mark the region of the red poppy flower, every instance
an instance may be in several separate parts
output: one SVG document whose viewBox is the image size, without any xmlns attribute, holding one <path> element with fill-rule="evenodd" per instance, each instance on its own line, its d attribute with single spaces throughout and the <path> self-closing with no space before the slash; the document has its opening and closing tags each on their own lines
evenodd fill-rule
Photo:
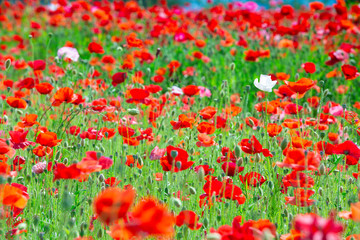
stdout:
<svg viewBox="0 0 360 240">
<path fill-rule="evenodd" d="M 28 64 L 34 71 L 38 71 L 38 70 L 42 71 L 45 70 L 46 66 L 46 62 L 42 60 L 34 60 L 36 61 L 32 61 L 28 62 Z"/>
<path fill-rule="evenodd" d="M 104 53 L 104 49 L 103 48 L 100 44 L 93 42 L 92 42 L 88 45 L 88 49 L 90 53 L 95 53 L 102 54 Z"/>
<path fill-rule="evenodd" d="M 115 73 L 112 77 L 112 85 L 115 87 L 119 84 L 123 83 L 126 79 L 127 77 L 127 73 L 125 72 L 117 72 L 119 73 Z"/>
<path fill-rule="evenodd" d="M 59 179 L 79 179 L 82 173 L 80 169 L 78 168 L 76 163 L 71 165 L 68 168 L 65 164 L 61 163 L 58 163 L 53 167 L 54 171 L 54 176 L 53 181 L 55 181 Z"/>
<path fill-rule="evenodd" d="M 49 83 L 45 82 L 43 83 L 42 83 L 35 85 L 36 90 L 41 94 L 45 94 L 44 95 L 51 93 L 51 91 L 55 88 Z"/>
<path fill-rule="evenodd" d="M 68 87 L 63 87 L 65 88 L 61 88 L 58 90 L 57 91 L 54 96 L 54 100 L 52 104 L 52 106 L 60 106 L 63 102 L 70 103 L 74 100 L 74 93 L 73 89 L 72 89 Z"/>
<path fill-rule="evenodd" d="M 199 223 L 199 218 L 196 214 L 195 212 L 188 210 L 182 210 L 176 217 L 176 224 L 179 228 L 180 227 L 183 225 L 187 225 L 190 229 L 195 230 L 196 230 L 200 229 L 203 224 L 201 223 Z"/>
<path fill-rule="evenodd" d="M 306 174 L 302 172 L 297 171 L 293 171 L 289 174 L 285 175 L 282 179 L 282 193 L 287 193 L 287 191 L 289 187 L 300 188 L 309 188 L 313 187 L 315 183 L 313 178 L 310 177 Z"/>
<path fill-rule="evenodd" d="M 183 88 L 182 89 L 184 94 L 191 97 L 192 96 L 199 94 L 200 90 L 198 86 L 193 85 L 189 85 Z"/>
<path fill-rule="evenodd" d="M 302 67 L 306 72 L 311 74 L 315 72 L 316 71 L 316 67 L 314 63 L 310 62 L 305 62 L 307 63 L 302 64 Z"/>
<path fill-rule="evenodd" d="M 244 175 L 245 176 L 239 175 L 240 180 L 244 185 L 256 187 L 261 186 L 266 180 L 262 175 L 256 172 L 249 172 Z"/>
<path fill-rule="evenodd" d="M 280 167 L 287 167 L 297 171 L 310 170 L 317 170 L 320 165 L 321 155 L 316 152 L 307 151 L 303 149 L 298 148 L 296 149 L 289 149 L 286 154 L 286 156 L 283 162 L 277 162 L 276 164 Z"/>
<path fill-rule="evenodd" d="M 26 109 L 27 105 L 26 101 L 20 98 L 14 97 L 9 97 L 6 99 L 6 103 L 7 102 L 9 106 L 14 107 L 12 108 Z"/>
<path fill-rule="evenodd" d="M 335 146 L 332 152 L 335 154 L 343 154 L 347 156 L 350 156 L 354 158 L 359 159 L 360 157 L 360 150 L 356 144 L 349 140 L 348 140 L 344 142 Z"/>
<path fill-rule="evenodd" d="M 199 113 L 203 118 L 203 119 L 207 120 L 213 118 L 217 111 L 215 107 L 209 106 L 207 107 L 206 107 L 199 111 Z"/>
<path fill-rule="evenodd" d="M 282 129 L 281 125 L 277 125 L 276 123 L 269 123 L 267 126 L 267 130 L 268 134 L 270 137 L 274 137 L 281 133 Z"/>
<path fill-rule="evenodd" d="M 24 209 L 27 204 L 29 197 L 27 193 L 27 188 L 21 184 L 17 184 L 13 183 L 14 184 L 0 184 L 0 201 L 1 205 L 8 206 L 15 208 Z"/>
<path fill-rule="evenodd" d="M 123 221 L 110 227 L 110 236 L 114 239 L 133 239 L 153 237 L 157 239 L 162 237 L 167 238 L 171 238 L 174 233 L 175 217 L 170 212 L 165 205 L 160 203 L 155 199 L 149 197 L 141 199 L 131 212 L 131 217 L 129 221 L 123 222 Z"/>
<path fill-rule="evenodd" d="M 143 103 L 147 105 L 152 101 L 147 97 L 150 95 L 148 91 L 144 89 L 136 88 L 134 88 L 130 90 L 130 94 L 132 98 L 126 100 L 127 103 L 136 103 L 134 104 Z"/>
<path fill-rule="evenodd" d="M 23 149 L 30 145 L 35 145 L 35 143 L 28 141 L 27 141 L 26 137 L 29 131 L 22 132 L 16 131 L 9 131 L 10 139 L 11 144 L 12 142 L 12 148 L 17 149 Z"/>
<path fill-rule="evenodd" d="M 94 199 L 93 204 L 94 212 L 97 214 L 100 221 L 107 225 L 110 225 L 120 219 L 124 218 L 134 201 L 136 194 L 135 190 L 129 188 L 125 190 L 118 188 L 108 188 L 103 191 Z"/>
<path fill-rule="evenodd" d="M 54 147 L 63 140 L 59 139 L 57 139 L 57 134 L 53 132 L 44 132 L 39 134 L 36 139 L 36 143 L 38 143 L 43 146 L 48 147 Z"/>
<path fill-rule="evenodd" d="M 168 171 L 177 172 L 185 170 L 191 167 L 194 163 L 193 161 L 188 161 L 188 153 L 184 150 L 183 149 L 171 146 L 166 147 L 167 156 L 162 157 L 160 160 L 161 165 L 164 171 Z"/>
<path fill-rule="evenodd" d="M 227 176 L 233 176 L 244 170 L 244 167 L 238 166 L 237 167 L 236 163 L 232 162 L 224 162 L 221 167 L 224 172 Z"/>
<path fill-rule="evenodd" d="M 195 120 L 192 118 L 188 117 L 184 114 L 180 114 L 178 118 L 179 120 L 177 122 L 173 121 L 170 121 L 170 123 L 173 127 L 174 130 L 177 130 L 181 128 L 192 128 L 192 124 L 193 124 Z"/>
<path fill-rule="evenodd" d="M 351 66 L 351 65 L 346 64 L 342 66 L 341 69 L 344 75 L 345 75 L 345 79 L 348 80 L 352 80 L 358 77 L 360 74 L 355 66 Z"/>
<path fill-rule="evenodd" d="M 241 147 L 242 151 L 246 152 L 244 153 L 253 154 L 261 153 L 266 157 L 273 157 L 273 156 L 268 149 L 263 149 L 262 146 L 255 136 L 252 136 L 251 139 L 242 139 L 240 143 L 239 144 Z"/>
<path fill-rule="evenodd" d="M 316 83 L 312 80 L 307 78 L 302 78 L 295 82 L 291 82 L 287 81 L 285 82 L 290 89 L 295 92 L 299 94 L 303 94 L 305 93 L 312 88 L 315 84 Z"/>
<path fill-rule="evenodd" d="M 215 127 L 214 125 L 207 122 L 202 122 L 197 126 L 197 131 L 198 129 L 199 133 L 205 133 L 210 135 L 214 133 L 215 131 Z"/>
</svg>

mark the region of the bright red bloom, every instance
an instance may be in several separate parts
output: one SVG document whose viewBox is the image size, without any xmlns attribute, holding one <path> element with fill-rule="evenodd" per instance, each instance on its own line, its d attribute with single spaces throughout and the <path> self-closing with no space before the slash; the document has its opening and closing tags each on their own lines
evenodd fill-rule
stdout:
<svg viewBox="0 0 360 240">
<path fill-rule="evenodd" d="M 26 137 L 29 131 L 22 132 L 16 131 L 9 131 L 10 138 L 11 144 L 12 142 L 12 147 L 15 149 L 23 149 L 30 145 L 35 145 L 35 143 L 27 141 Z"/>
<path fill-rule="evenodd" d="M 88 49 L 90 53 L 95 53 L 102 54 L 104 53 L 104 49 L 103 48 L 100 44 L 93 42 L 92 42 L 88 45 Z"/>
<path fill-rule="evenodd" d="M 43 146 L 48 147 L 54 147 L 63 140 L 59 139 L 57 139 L 57 134 L 53 132 L 44 132 L 39 134 L 36 139 L 36 143 L 38 143 Z"/>
<path fill-rule="evenodd" d="M 72 89 L 68 87 L 63 87 L 65 88 L 61 88 L 58 90 L 57 91 L 54 96 L 54 102 L 53 100 L 52 106 L 59 106 L 64 102 L 69 103 L 73 102 L 75 97 L 73 89 Z"/>
<path fill-rule="evenodd" d="M 65 164 L 61 163 L 57 163 L 54 167 L 54 176 L 53 181 L 55 181 L 59 179 L 79 179 L 82 173 L 80 169 L 78 168 L 76 163 L 71 165 L 68 168 Z"/>
<path fill-rule="evenodd" d="M 198 86 L 193 85 L 189 85 L 183 88 L 182 89 L 184 94 L 191 97 L 192 96 L 193 96 L 198 94 L 200 90 Z"/>
<path fill-rule="evenodd" d="M 14 97 L 9 97 L 6 99 L 6 103 L 7 102 L 9 106 L 14 107 L 12 108 L 26 109 L 27 105 L 26 101 L 20 98 Z"/>
<path fill-rule="evenodd" d="M 316 67 L 314 63 L 310 62 L 305 62 L 307 63 L 302 64 L 302 67 L 306 72 L 311 74 L 315 72 L 316 71 Z"/>
<path fill-rule="evenodd" d="M 249 172 L 244 175 L 246 176 L 239 175 L 240 180 L 244 185 L 256 187 L 260 186 L 267 181 L 266 180 L 261 174 L 260 174 L 256 172 Z"/>
<path fill-rule="evenodd" d="M 194 163 L 193 161 L 188 161 L 188 153 L 184 150 L 180 148 L 174 147 L 170 145 L 166 148 L 167 156 L 162 157 L 160 160 L 161 165 L 164 171 L 168 171 L 177 172 L 185 170 L 191 167 Z"/>
<path fill-rule="evenodd" d="M 35 85 L 36 90 L 41 94 L 45 94 L 44 95 L 51 93 L 51 91 L 55 88 L 49 83 L 45 82 L 43 83 L 42 83 Z"/>
<path fill-rule="evenodd" d="M 358 77 L 360 74 L 355 66 L 351 66 L 351 65 L 346 64 L 342 66 L 341 69 L 344 75 L 345 75 L 345 79 L 348 80 L 352 80 Z"/>
<path fill-rule="evenodd" d="M 46 66 L 46 62 L 42 60 L 34 60 L 36 61 L 32 61 L 28 62 L 28 64 L 34 71 L 38 71 L 38 70 L 42 71 L 45 70 Z"/>
<path fill-rule="evenodd" d="M 119 84 L 123 83 L 126 79 L 127 77 L 127 73 L 125 72 L 117 72 L 119 73 L 115 73 L 112 77 L 112 85 L 115 87 Z"/>
<path fill-rule="evenodd" d="M 180 227 L 183 225 L 187 225 L 190 229 L 195 230 L 196 230 L 200 229 L 203 224 L 201 223 L 199 223 L 199 218 L 196 214 L 195 212 L 188 210 L 182 210 L 176 217 L 176 224 L 179 228 Z"/>
<path fill-rule="evenodd" d="M 206 107 L 199 111 L 200 116 L 204 117 L 202 118 L 206 120 L 213 118 L 217 111 L 215 107 L 209 106 L 207 107 Z"/>
<path fill-rule="evenodd" d="M 240 143 L 239 144 L 241 147 L 242 151 L 246 152 L 244 153 L 253 154 L 261 153 L 266 157 L 273 157 L 273 156 L 268 149 L 263 149 L 262 146 L 255 136 L 252 136 L 251 139 L 242 139 Z"/>
<path fill-rule="evenodd" d="M 237 166 L 236 163 L 232 162 L 224 162 L 221 167 L 224 172 L 227 176 L 233 176 L 244 170 L 244 167 L 240 166 Z"/>
<path fill-rule="evenodd" d="M 181 128 L 192 128 L 192 124 L 193 124 L 195 120 L 192 118 L 188 117 L 184 114 L 180 114 L 178 118 L 179 120 L 177 122 L 173 121 L 170 121 L 170 123 L 173 127 L 174 130 L 177 130 Z"/>
<path fill-rule="evenodd" d="M 317 170 L 320 165 L 321 157 L 319 153 L 315 152 L 307 151 L 303 149 L 298 148 L 296 149 L 289 149 L 286 154 L 286 156 L 283 162 L 277 162 L 276 164 L 280 167 L 287 167 L 297 171 L 310 170 Z"/>
<path fill-rule="evenodd" d="M 97 214 L 100 221 L 107 225 L 110 225 L 120 219 L 125 218 L 128 211 L 134 201 L 136 194 L 135 190 L 129 188 L 125 190 L 118 188 L 108 188 L 103 191 L 94 199 L 93 204 L 94 212 Z"/>
</svg>

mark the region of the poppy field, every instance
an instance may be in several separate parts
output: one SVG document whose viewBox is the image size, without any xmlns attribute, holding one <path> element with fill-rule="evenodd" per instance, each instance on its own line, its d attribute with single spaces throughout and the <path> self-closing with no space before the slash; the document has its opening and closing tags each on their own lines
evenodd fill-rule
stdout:
<svg viewBox="0 0 360 240">
<path fill-rule="evenodd" d="M 167 5 L 165 0 L 146 8 L 136 1 L 75 1 L 57 0 L 47 5 L 35 0 L 0 2 L 0 161 L 0 239 L 60 239 L 83 240 L 108 239 L 191 239 L 226 240 L 248 239 L 315 240 L 360 239 L 360 136 L 359 99 L 360 6 L 340 0 L 330 6 L 316 1 L 298 9 L 272 0 L 269 9 L 260 8 L 255 2 L 220 4 L 210 4 L 208 8 L 198 9 Z"/>
</svg>

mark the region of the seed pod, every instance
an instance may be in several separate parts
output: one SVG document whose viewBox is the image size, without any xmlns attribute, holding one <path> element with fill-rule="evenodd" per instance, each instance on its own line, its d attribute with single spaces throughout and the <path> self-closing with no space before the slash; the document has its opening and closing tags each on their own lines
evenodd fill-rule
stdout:
<svg viewBox="0 0 360 240">
<path fill-rule="evenodd" d="M 239 158 L 237 161 L 237 166 L 240 166 L 238 167 L 242 166 L 243 162 L 244 162 L 243 159 L 244 158 Z"/>
<path fill-rule="evenodd" d="M 206 216 L 203 221 L 203 224 L 205 228 L 207 228 L 209 224 L 209 220 Z"/>
<path fill-rule="evenodd" d="M 238 158 L 241 156 L 241 149 L 239 145 L 236 145 L 235 148 L 235 157 Z"/>
<path fill-rule="evenodd" d="M 179 169 L 181 169 L 182 163 L 179 161 L 176 162 L 176 167 Z"/>
<path fill-rule="evenodd" d="M 183 205 L 182 204 L 181 200 L 177 198 L 173 198 L 173 202 L 176 207 L 179 208 Z"/>
<path fill-rule="evenodd" d="M 324 164 L 321 164 L 319 168 L 319 172 L 322 176 L 323 175 L 326 173 L 326 168 Z"/>
<path fill-rule="evenodd" d="M 10 68 L 11 64 L 11 59 L 7 59 L 5 62 L 5 70 L 8 70 Z"/>
<path fill-rule="evenodd" d="M 236 66 L 234 62 L 233 61 L 230 65 L 230 70 L 233 71 L 234 71 Z"/>
<path fill-rule="evenodd" d="M 281 149 L 283 150 L 287 147 L 288 143 L 287 139 L 285 138 L 284 138 L 280 145 Z"/>
<path fill-rule="evenodd" d="M 98 179 L 100 182 L 104 182 L 105 178 L 103 174 L 100 174 L 98 178 Z"/>
<path fill-rule="evenodd" d="M 130 115 L 134 116 L 139 114 L 140 113 L 138 109 L 129 109 L 127 110 Z"/>
<path fill-rule="evenodd" d="M 196 193 L 196 189 L 192 187 L 189 187 L 189 190 L 190 194 L 195 195 Z"/>
</svg>

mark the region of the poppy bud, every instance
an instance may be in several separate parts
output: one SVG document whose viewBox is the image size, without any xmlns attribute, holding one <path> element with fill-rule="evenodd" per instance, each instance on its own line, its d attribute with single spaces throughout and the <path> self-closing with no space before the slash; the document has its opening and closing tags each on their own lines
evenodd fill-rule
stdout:
<svg viewBox="0 0 360 240">
<path fill-rule="evenodd" d="M 181 200 L 177 198 L 173 198 L 172 200 L 174 204 L 177 208 L 179 208 L 183 205 L 182 204 Z"/>
<path fill-rule="evenodd" d="M 230 65 L 230 70 L 233 71 L 234 71 L 236 66 L 234 62 L 233 61 Z"/>
<path fill-rule="evenodd" d="M 134 116 L 139 114 L 140 113 L 138 109 L 134 108 L 133 109 L 129 109 L 127 110 L 130 115 Z"/>
<path fill-rule="evenodd" d="M 261 157 L 259 153 L 255 154 L 255 160 L 254 158 L 255 162 L 260 162 L 261 161 Z"/>
<path fill-rule="evenodd" d="M 12 181 L 12 177 L 8 177 L 7 180 L 7 181 L 10 185 Z"/>
<path fill-rule="evenodd" d="M 176 158 L 178 156 L 178 152 L 176 150 L 172 150 L 170 153 L 170 154 L 172 158 Z"/>
<path fill-rule="evenodd" d="M 273 189 L 274 188 L 274 184 L 270 179 L 267 183 L 270 189 Z"/>
<path fill-rule="evenodd" d="M 80 144 L 80 146 L 84 146 L 85 144 L 85 139 L 81 139 Z"/>
<path fill-rule="evenodd" d="M 216 221 L 219 222 L 221 221 L 221 215 L 217 215 L 216 217 Z"/>
<path fill-rule="evenodd" d="M 319 168 L 319 172 L 322 176 L 323 175 L 326 173 L 326 168 L 324 164 L 321 164 Z"/>
<path fill-rule="evenodd" d="M 206 216 L 203 221 L 203 224 L 205 228 L 207 228 L 209 224 L 209 220 Z"/>
<path fill-rule="evenodd" d="M 320 137 L 323 138 L 325 137 L 325 132 L 320 132 Z"/>
<path fill-rule="evenodd" d="M 285 138 L 284 138 L 280 145 L 281 149 L 283 150 L 287 147 L 288 143 L 287 139 Z"/>
<path fill-rule="evenodd" d="M 246 85 L 245 88 L 246 93 L 248 93 L 250 89 L 250 85 Z"/>
<path fill-rule="evenodd" d="M 339 193 L 343 193 L 344 189 L 343 186 L 340 186 L 339 191 L 341 192 Z"/>
<path fill-rule="evenodd" d="M 196 189 L 192 187 L 189 187 L 189 190 L 190 194 L 195 195 L 196 193 Z"/>
<path fill-rule="evenodd" d="M 189 151 L 189 152 L 191 155 L 195 152 L 194 148 L 190 148 Z"/>
<path fill-rule="evenodd" d="M 182 163 L 179 161 L 176 162 L 176 167 L 179 169 L 181 169 Z"/>
<path fill-rule="evenodd" d="M 98 178 L 98 179 L 100 182 L 104 182 L 105 178 L 103 174 L 100 174 Z"/>
<path fill-rule="evenodd" d="M 237 166 L 239 167 L 242 166 L 243 162 L 243 158 L 239 158 L 237 162 Z"/>
<path fill-rule="evenodd" d="M 21 110 L 17 109 L 16 108 L 15 112 L 20 115 L 23 115 L 23 112 Z"/>
<path fill-rule="evenodd" d="M 205 174 L 204 168 L 200 167 L 197 173 L 198 181 L 201 182 L 204 180 Z"/>
<path fill-rule="evenodd" d="M 220 96 L 223 97 L 225 96 L 225 93 L 222 89 L 220 92 Z"/>
<path fill-rule="evenodd" d="M 292 221 L 293 217 L 294 216 L 290 213 L 289 212 L 288 217 L 289 221 Z"/>
<path fill-rule="evenodd" d="M 102 238 L 103 234 L 103 230 L 101 229 L 100 228 L 97 234 L 97 236 L 100 240 Z"/>
<path fill-rule="evenodd" d="M 10 68 L 11 64 L 11 59 L 7 59 L 5 62 L 5 70 L 8 70 Z"/>
<path fill-rule="evenodd" d="M 235 157 L 238 158 L 241 156 L 241 149 L 239 145 L 236 145 L 235 148 Z"/>
<path fill-rule="evenodd" d="M 222 238 L 220 234 L 218 233 L 211 233 L 207 234 L 206 240 L 207 239 L 208 240 L 220 240 Z"/>
<path fill-rule="evenodd" d="M 349 184 L 355 183 L 354 182 L 353 178 L 350 177 L 348 181 L 348 185 Z"/>
</svg>

